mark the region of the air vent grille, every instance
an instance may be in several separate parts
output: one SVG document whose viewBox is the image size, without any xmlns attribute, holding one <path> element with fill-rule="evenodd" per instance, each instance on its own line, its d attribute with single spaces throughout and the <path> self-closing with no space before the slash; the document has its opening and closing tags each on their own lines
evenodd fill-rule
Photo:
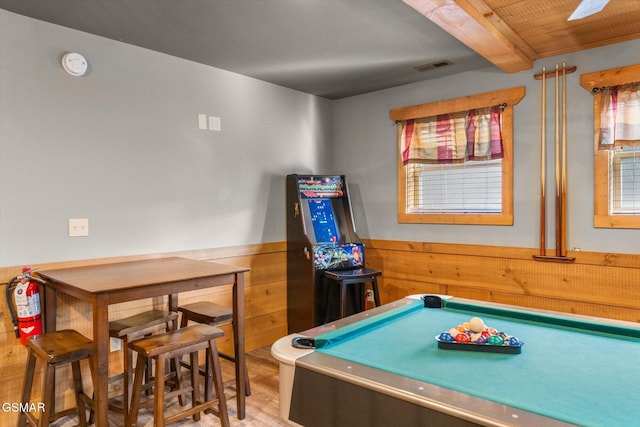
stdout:
<svg viewBox="0 0 640 427">
<path fill-rule="evenodd" d="M 431 63 L 420 65 L 413 68 L 416 70 L 422 72 L 431 70 L 448 66 L 453 64 L 453 62 L 449 60 L 439 60 L 441 61 L 436 61 Z"/>
</svg>

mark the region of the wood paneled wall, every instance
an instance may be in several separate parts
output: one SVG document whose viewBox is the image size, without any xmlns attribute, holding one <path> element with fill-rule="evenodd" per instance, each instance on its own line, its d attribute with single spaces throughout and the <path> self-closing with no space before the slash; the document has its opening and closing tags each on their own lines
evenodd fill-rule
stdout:
<svg viewBox="0 0 640 427">
<path fill-rule="evenodd" d="M 573 265 L 534 261 L 532 257 L 539 249 L 377 240 L 366 240 L 368 266 L 384 271 L 379 285 L 383 304 L 411 294 L 422 293 L 438 293 L 531 307 L 640 322 L 640 255 L 585 252 L 569 252 L 569 256 L 577 258 Z M 287 333 L 286 314 L 286 242 L 279 242 L 239 247 L 139 256 L 45 264 L 32 267 L 55 268 L 167 256 L 179 256 L 249 267 L 251 271 L 246 274 L 246 345 L 248 351 L 270 344 Z M 14 337 L 6 303 L 3 297 L 0 303 L 0 384 L 0 402 L 14 402 L 19 398 L 27 352 Z M 74 328 L 87 335 L 91 335 L 91 308 L 71 298 L 64 298 L 60 303 L 58 325 Z M 231 304 L 231 286 L 181 294 L 180 301 L 184 303 L 205 297 L 223 304 Z M 133 314 L 153 306 L 166 305 L 166 300 L 149 300 L 140 302 L 121 304 L 111 307 L 110 316 L 115 318 Z M 21 272 L 21 266 L 0 268 L 0 283 L 4 283 Z M 228 327 L 219 344 L 222 351 L 232 351 L 231 333 Z M 120 369 L 121 352 L 112 352 L 109 365 L 115 370 Z M 59 377 L 58 390 L 70 389 L 69 376 L 63 372 Z M 0 412 L 0 425 L 10 422 L 14 415 Z M 68 407 L 72 398 L 68 391 L 61 400 Z"/>
<path fill-rule="evenodd" d="M 538 254 L 538 249 L 396 241 L 367 240 L 367 264 L 384 272 L 381 281 L 381 297 L 383 304 L 409 294 L 430 292 L 536 308 L 640 322 L 640 254 L 624 254 L 585 252 L 569 252 L 568 256 L 576 258 L 575 263 L 569 264 L 536 261 L 531 257 Z"/>
</svg>

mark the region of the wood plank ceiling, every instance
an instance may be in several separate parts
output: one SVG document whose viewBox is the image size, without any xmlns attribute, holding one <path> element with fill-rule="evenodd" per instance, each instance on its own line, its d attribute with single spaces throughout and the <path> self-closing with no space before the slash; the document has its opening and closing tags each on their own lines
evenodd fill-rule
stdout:
<svg viewBox="0 0 640 427">
<path fill-rule="evenodd" d="M 609 4 L 600 12 L 580 20 L 568 21 L 567 19 L 579 4 L 579 0 L 402 0 L 407 4 L 454 36 L 469 47 L 506 72 L 516 72 L 531 69 L 535 60 L 543 58 L 640 38 L 640 0 L 610 0 Z"/>
</svg>

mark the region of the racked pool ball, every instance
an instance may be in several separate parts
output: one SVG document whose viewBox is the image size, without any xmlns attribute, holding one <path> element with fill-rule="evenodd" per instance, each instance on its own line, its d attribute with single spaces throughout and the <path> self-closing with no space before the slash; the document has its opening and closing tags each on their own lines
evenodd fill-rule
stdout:
<svg viewBox="0 0 640 427">
<path fill-rule="evenodd" d="M 481 334 L 479 338 L 477 339 L 476 344 L 486 344 L 487 342 L 487 337 L 485 335 Z"/>
<path fill-rule="evenodd" d="M 456 342 L 461 343 L 469 343 L 470 341 L 470 337 L 465 333 L 461 333 L 457 335 L 456 334 L 455 340 Z"/>
<path fill-rule="evenodd" d="M 482 334 L 480 333 L 476 333 L 474 332 L 470 334 L 471 343 L 472 342 L 478 342 L 478 341 L 482 336 Z"/>
<path fill-rule="evenodd" d="M 446 342 L 452 342 L 455 340 L 453 336 L 449 333 L 448 332 L 444 332 L 440 334 L 438 339 L 441 341 Z"/>
<path fill-rule="evenodd" d="M 510 346 L 517 346 L 521 345 L 521 343 L 519 339 L 517 337 L 513 336 L 509 336 L 505 342 Z"/>
<path fill-rule="evenodd" d="M 503 338 L 498 335 L 492 335 L 487 339 L 487 343 L 490 345 L 493 345 L 500 346 L 504 344 L 504 342 Z"/>
<path fill-rule="evenodd" d="M 485 325 L 483 320 L 477 317 L 473 317 L 468 321 L 469 329 L 473 332 L 478 333 L 482 332 L 485 327 Z"/>
</svg>

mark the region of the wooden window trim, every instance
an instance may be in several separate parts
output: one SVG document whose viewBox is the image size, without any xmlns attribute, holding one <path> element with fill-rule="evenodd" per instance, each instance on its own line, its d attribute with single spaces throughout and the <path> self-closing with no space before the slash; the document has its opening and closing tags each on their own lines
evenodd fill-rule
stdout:
<svg viewBox="0 0 640 427">
<path fill-rule="evenodd" d="M 450 113 L 501 104 L 506 104 L 503 114 L 503 144 L 504 155 L 502 163 L 502 214 L 480 214 L 476 213 L 462 214 L 427 213 L 411 214 L 406 213 L 406 171 L 401 156 L 398 154 L 397 172 L 398 180 L 398 223 L 464 224 L 481 225 L 513 225 L 513 108 L 525 95 L 525 86 L 430 103 L 390 110 L 390 116 L 395 122 Z M 397 142 L 401 140 L 402 127 L 398 126 Z M 397 144 L 398 153 L 401 149 Z"/>
<path fill-rule="evenodd" d="M 627 228 L 631 229 L 640 228 L 640 215 L 610 214 L 609 205 L 609 151 L 598 149 L 598 137 L 600 118 L 599 108 L 601 96 L 601 92 L 595 92 L 594 97 L 593 145 L 594 153 L 594 228 Z M 590 92 L 605 87 L 615 86 L 637 81 L 640 74 L 640 65 L 634 65 L 590 73 L 581 75 L 580 82 L 581 86 Z"/>
</svg>

